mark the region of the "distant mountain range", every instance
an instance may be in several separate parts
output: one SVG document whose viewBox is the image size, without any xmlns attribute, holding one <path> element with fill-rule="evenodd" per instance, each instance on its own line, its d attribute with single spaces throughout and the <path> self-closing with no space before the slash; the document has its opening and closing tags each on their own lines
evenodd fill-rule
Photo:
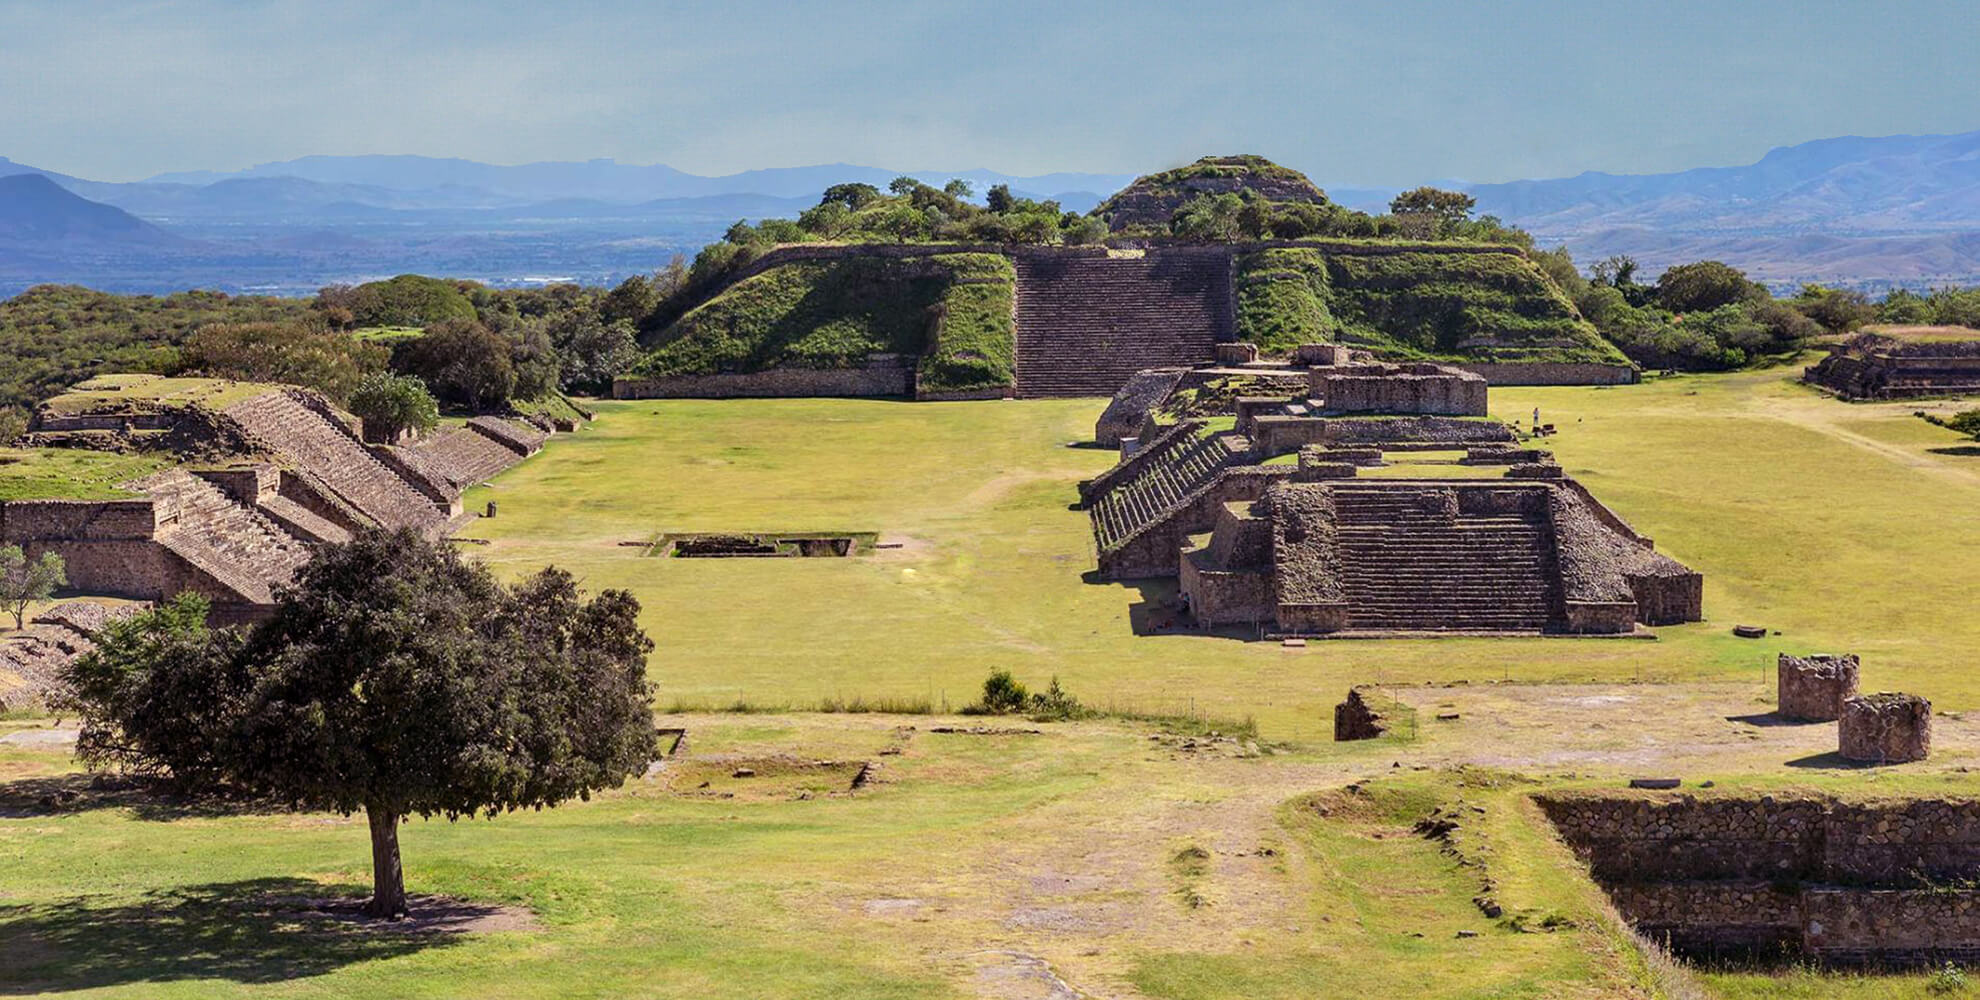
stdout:
<svg viewBox="0 0 1980 1000">
<path fill-rule="evenodd" d="M 324 283 L 421 270 L 510 284 L 555 279 L 603 283 L 662 264 L 675 253 L 691 253 L 736 220 L 795 215 L 832 184 L 857 181 L 883 186 L 903 171 L 845 164 L 765 169 L 714 177 L 603 160 L 505 165 L 415 156 L 314 156 L 227 172 L 167 173 L 134 184 L 91 181 L 0 159 L 0 295 L 39 281 L 75 281 L 114 291 L 162 291 L 192 286 L 302 294 Z M 1564 242 L 1583 264 L 1613 253 L 1631 253 L 1652 276 L 1671 263 L 1718 257 L 1780 287 L 1811 280 L 1865 286 L 1980 281 L 1980 131 L 1957 135 L 1827 139 L 1773 150 L 1755 164 L 1648 175 L 1586 173 L 1570 178 L 1470 185 L 1479 210 L 1530 230 L 1545 246 Z M 1083 212 L 1132 180 L 1130 175 L 1075 173 L 1018 176 L 981 170 L 904 172 L 931 184 L 963 177 L 982 195 L 994 183 Z M 1335 201 L 1380 212 L 1394 188 L 1330 188 Z"/>
</svg>

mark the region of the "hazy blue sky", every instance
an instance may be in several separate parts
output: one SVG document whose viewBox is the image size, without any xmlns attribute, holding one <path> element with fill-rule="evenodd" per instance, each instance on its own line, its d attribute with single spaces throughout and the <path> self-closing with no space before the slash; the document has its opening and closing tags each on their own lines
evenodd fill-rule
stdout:
<svg viewBox="0 0 1980 1000">
<path fill-rule="evenodd" d="M 341 4 L 204 0 L 0 1 L 0 156 L 96 179 L 123 180 L 178 169 L 227 169 L 314 153 L 419 153 L 499 162 L 606 157 L 706 173 L 841 161 L 905 169 L 1140 172 L 1213 152 L 1263 152 L 1334 186 L 1568 175 L 1590 168 L 1633 173 L 1752 161 L 1771 147 L 1820 137 L 1980 130 L 1980 4 L 1948 2 L 1485 3 L 1480 0 L 1367 0 L 1358 3 L 1190 2 L 903 3 L 355 2 Z"/>
</svg>

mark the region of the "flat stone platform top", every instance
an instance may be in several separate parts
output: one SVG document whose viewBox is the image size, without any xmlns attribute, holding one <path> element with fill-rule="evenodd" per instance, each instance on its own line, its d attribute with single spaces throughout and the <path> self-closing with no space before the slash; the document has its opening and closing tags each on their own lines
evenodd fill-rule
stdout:
<svg viewBox="0 0 1980 1000">
<path fill-rule="evenodd" d="M 274 384 L 220 379 L 172 377 L 141 373 L 103 374 L 77 384 L 67 391 L 44 402 L 41 408 L 46 413 L 68 415 L 85 413 L 154 412 L 197 405 L 216 410 L 284 388 Z"/>
</svg>

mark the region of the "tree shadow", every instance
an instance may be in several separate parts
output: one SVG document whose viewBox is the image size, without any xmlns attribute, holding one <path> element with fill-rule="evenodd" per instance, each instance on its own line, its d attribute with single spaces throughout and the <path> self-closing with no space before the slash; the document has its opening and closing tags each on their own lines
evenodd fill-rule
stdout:
<svg viewBox="0 0 1980 1000">
<path fill-rule="evenodd" d="M 351 964 L 389 958 L 461 942 L 460 923 L 413 920 L 396 923 L 361 919 L 356 914 L 363 890 L 354 886 L 329 886 L 301 879 L 273 878 L 157 890 L 133 902 L 105 905 L 88 896 L 48 903 L 0 906 L 0 940 L 6 941 L 6 961 L 0 961 L 0 996 L 203 979 L 223 979 L 241 983 L 269 983 L 321 975 Z M 450 907 L 495 912 L 497 908 L 451 903 Z"/>
<path fill-rule="evenodd" d="M 1980 445 L 1958 445 L 1954 446 L 1935 447 L 1927 449 L 1929 453 L 1965 457 L 1980 457 Z"/>
<path fill-rule="evenodd" d="M 1837 750 L 1786 761 L 1786 766 L 1798 768 L 1852 770 L 1871 766 L 1844 758 Z"/>
<path fill-rule="evenodd" d="M 154 821 L 295 812 L 289 803 L 251 796 L 225 789 L 190 791 L 163 780 L 107 774 L 70 773 L 0 782 L 0 819 L 72 814 L 101 809 L 127 808 L 140 820 Z"/>
</svg>

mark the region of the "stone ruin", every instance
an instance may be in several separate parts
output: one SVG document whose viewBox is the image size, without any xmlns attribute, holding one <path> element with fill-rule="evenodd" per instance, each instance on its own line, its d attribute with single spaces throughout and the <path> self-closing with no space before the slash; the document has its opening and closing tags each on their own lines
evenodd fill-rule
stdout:
<svg viewBox="0 0 1980 1000">
<path fill-rule="evenodd" d="M 1701 620 L 1702 577 L 1668 557 L 1570 477 L 1542 450 L 1520 446 L 1511 427 L 1484 417 L 1486 383 L 1476 375 L 1435 365 L 1367 365 L 1326 344 L 1300 357 L 1347 365 L 1310 365 L 1304 391 L 1289 398 L 1241 397 L 1233 431 L 1212 431 L 1207 421 L 1191 418 L 1163 427 L 1145 413 L 1135 452 L 1079 489 L 1097 540 L 1099 576 L 1109 579 L 1176 577 L 1190 614 L 1200 626 L 1258 626 L 1261 633 L 1283 636 L 1409 633 L 1634 634 L 1639 627 Z M 1463 450 L 1463 465 L 1504 465 L 1504 479 L 1359 477 L 1393 453 Z M 1166 370 L 1133 396 L 1146 399 L 1174 376 Z M 1296 451 L 1297 464 L 1269 461 Z M 1121 427 L 1132 417 L 1108 409 Z"/>
<path fill-rule="evenodd" d="M 1943 799 L 1853 802 L 1798 794 L 1750 797 L 1620 793 L 1542 794 L 1535 799 L 1629 924 L 1684 958 L 1787 962 L 1805 960 L 1831 966 L 1909 966 L 1980 960 L 1980 800 Z"/>
<path fill-rule="evenodd" d="M 93 648 L 93 634 L 104 625 L 127 612 L 104 604 L 89 602 L 69 602 L 53 606 L 33 618 L 25 629 L 0 635 L 0 711 L 15 711 L 45 708 L 48 696 L 59 689 L 61 672 L 72 660 Z"/>
<path fill-rule="evenodd" d="M 1335 706 L 1333 737 L 1335 741 L 1356 741 L 1376 738 L 1387 732 L 1383 717 L 1369 707 L 1358 689 L 1351 689 L 1346 699 Z"/>
<path fill-rule="evenodd" d="M 1830 353 L 1815 365 L 1804 370 L 1803 381 L 1852 400 L 1885 400 L 1951 395 L 1980 394 L 1980 340 L 1910 341 L 1874 333 L 1863 333 L 1831 346 Z"/>
<path fill-rule="evenodd" d="M 1924 760 L 1931 754 L 1932 710 L 1930 702 L 1921 696 L 1888 692 L 1853 696 L 1843 701 L 1839 723 L 1839 753 L 1844 758 L 1858 763 L 1893 764 Z"/>
<path fill-rule="evenodd" d="M 461 427 L 403 446 L 367 444 L 359 421 L 314 392 L 296 387 L 225 384 L 227 393 L 202 389 L 218 380 L 175 380 L 192 387 L 190 399 L 233 400 L 222 406 L 118 397 L 119 385 L 143 386 L 152 376 L 119 375 L 85 382 L 78 398 L 58 397 L 41 406 L 31 427 L 30 443 L 40 446 L 169 452 L 186 462 L 121 486 L 134 495 L 114 500 L 35 499 L 0 502 L 0 543 L 21 545 L 33 557 L 50 550 L 64 557 L 71 588 L 84 593 L 156 601 L 189 590 L 210 598 L 218 620 L 244 620 L 263 614 L 272 605 L 274 589 L 289 582 L 317 545 L 347 541 L 353 532 L 367 527 L 410 528 L 436 538 L 464 520 L 461 492 L 538 451 L 556 425 L 548 419 L 477 417 Z"/>
<path fill-rule="evenodd" d="M 1781 652 L 1777 665 L 1777 714 L 1784 719 L 1813 722 L 1834 721 L 1841 717 L 1844 701 L 1857 693 L 1859 670 L 1858 657 L 1852 654 L 1840 655 L 1817 654 L 1803 658 Z"/>
</svg>

